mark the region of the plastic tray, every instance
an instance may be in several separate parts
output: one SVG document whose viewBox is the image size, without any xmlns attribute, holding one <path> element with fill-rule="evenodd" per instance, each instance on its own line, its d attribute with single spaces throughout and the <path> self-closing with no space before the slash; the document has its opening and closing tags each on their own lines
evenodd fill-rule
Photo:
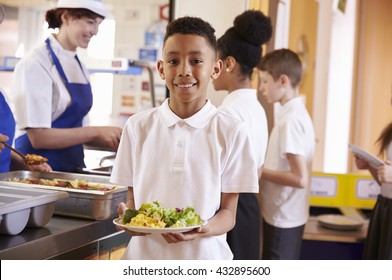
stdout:
<svg viewBox="0 0 392 280">
<path fill-rule="evenodd" d="M 17 235 L 27 226 L 32 227 L 41 227 L 47 224 L 53 215 L 56 202 L 60 200 L 65 199 L 69 197 L 68 192 L 37 189 L 29 189 L 10 186 L 0 186 L 0 234 Z"/>
</svg>

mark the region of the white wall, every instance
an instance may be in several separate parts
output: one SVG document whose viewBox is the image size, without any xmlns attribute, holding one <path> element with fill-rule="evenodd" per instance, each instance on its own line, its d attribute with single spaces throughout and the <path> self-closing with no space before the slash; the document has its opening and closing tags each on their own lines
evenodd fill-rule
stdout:
<svg viewBox="0 0 392 280">
<path fill-rule="evenodd" d="M 315 158 L 313 166 L 313 170 L 331 173 L 346 173 L 348 168 L 347 166 L 348 156 L 348 144 L 350 129 L 350 120 L 353 74 L 354 52 L 356 8 L 356 1 L 347 1 L 345 13 L 343 13 L 337 9 L 337 1 L 331 0 L 319 1 L 319 12 L 318 33 L 316 57 L 315 83 L 313 112 L 317 144 L 316 142 Z"/>
</svg>

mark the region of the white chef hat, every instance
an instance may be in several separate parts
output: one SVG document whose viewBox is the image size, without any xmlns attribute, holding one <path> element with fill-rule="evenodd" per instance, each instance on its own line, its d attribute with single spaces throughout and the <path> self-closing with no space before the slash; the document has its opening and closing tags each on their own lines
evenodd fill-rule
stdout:
<svg viewBox="0 0 392 280">
<path fill-rule="evenodd" d="M 103 2 L 103 0 L 58 0 L 57 7 L 58 8 L 82 8 L 87 9 L 103 17 L 107 17 L 108 13 Z"/>
</svg>

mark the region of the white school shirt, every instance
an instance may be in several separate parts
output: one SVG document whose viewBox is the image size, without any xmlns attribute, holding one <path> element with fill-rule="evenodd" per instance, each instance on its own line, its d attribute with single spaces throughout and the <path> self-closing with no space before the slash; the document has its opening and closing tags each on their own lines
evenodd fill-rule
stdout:
<svg viewBox="0 0 392 280">
<path fill-rule="evenodd" d="M 253 156 L 250 140 L 243 122 L 220 112 L 208 101 L 203 108 L 190 118 L 181 119 L 170 110 L 167 99 L 161 106 L 137 113 L 130 118 L 125 125 L 113 169 L 110 181 L 115 184 L 133 186 L 136 210 L 144 203 L 158 201 L 165 207 L 176 208 L 194 207 L 195 211 L 205 220 L 211 219 L 219 209 L 221 193 L 258 192 L 257 166 Z M 233 255 L 226 241 L 226 234 L 173 244 L 168 244 L 160 234 L 153 234 L 148 236 L 131 238 L 129 245 L 123 257 L 127 259 L 232 259 Z"/>
<path fill-rule="evenodd" d="M 255 153 L 255 154 L 259 172 L 264 164 L 268 140 L 268 125 L 265 111 L 263 107 L 257 99 L 257 91 L 254 89 L 239 89 L 232 92 L 226 96 L 222 103 L 218 108 L 218 110 L 238 118 L 247 124 Z"/>
<path fill-rule="evenodd" d="M 57 119 L 66 109 L 69 105 L 71 101 L 70 95 L 63 82 L 53 62 L 46 44 L 44 43 L 19 61 L 15 68 L 13 75 L 12 92 L 13 99 L 15 103 L 15 116 L 17 127 L 16 138 L 25 133 L 25 127 L 38 128 L 50 128 L 53 121 Z M 89 77 L 88 71 L 82 63 L 84 75 L 75 57 L 76 52 L 65 50 L 54 37 L 50 35 L 50 41 L 52 49 L 58 58 L 67 78 L 70 83 L 78 83 L 87 84 Z"/>
<path fill-rule="evenodd" d="M 266 159 L 264 167 L 267 169 L 281 171 L 290 171 L 290 166 L 286 156 L 287 153 L 304 156 L 306 159 L 309 174 L 311 174 L 311 167 L 314 151 L 315 137 L 313 123 L 301 98 L 297 97 L 290 100 L 282 106 L 276 118 L 274 126 L 271 133 L 268 145 Z M 310 184 L 305 188 L 298 188 L 279 185 L 263 179 L 261 185 L 262 200 L 261 205 L 262 215 L 267 223 L 276 227 L 285 228 L 290 228 L 304 225 L 307 221 L 309 213 L 310 193 Z"/>
</svg>

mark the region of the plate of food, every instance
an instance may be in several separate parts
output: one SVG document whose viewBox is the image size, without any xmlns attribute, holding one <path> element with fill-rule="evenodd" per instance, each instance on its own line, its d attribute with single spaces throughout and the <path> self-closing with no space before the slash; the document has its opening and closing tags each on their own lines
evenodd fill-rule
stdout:
<svg viewBox="0 0 392 280">
<path fill-rule="evenodd" d="M 124 215 L 113 220 L 113 222 L 116 226 L 136 232 L 145 233 L 180 233 L 187 232 L 206 225 L 206 221 L 201 219 L 199 214 L 195 213 L 194 208 L 189 206 L 185 208 L 166 208 L 156 201 L 152 203 L 145 203 L 137 210 L 127 209 Z"/>
<path fill-rule="evenodd" d="M 181 227 L 167 227 L 161 228 L 155 227 L 157 228 L 142 226 L 132 226 L 126 225 L 122 223 L 122 218 L 120 217 L 115 219 L 114 218 L 113 222 L 115 225 L 131 231 L 143 233 L 161 233 L 159 234 L 166 233 L 182 233 L 187 232 L 192 230 L 206 225 L 207 224 L 204 220 L 202 225 L 189 226 Z"/>
<path fill-rule="evenodd" d="M 353 144 L 349 144 L 349 147 L 354 154 L 361 159 L 366 161 L 374 168 L 376 168 L 380 166 L 385 164 L 383 161 L 360 147 Z"/>
<path fill-rule="evenodd" d="M 327 214 L 325 215 L 321 215 L 317 217 L 320 225 L 327 228 L 339 230 L 356 230 L 360 229 L 363 225 L 363 221 L 360 220 L 356 218 L 337 214 Z"/>
</svg>

